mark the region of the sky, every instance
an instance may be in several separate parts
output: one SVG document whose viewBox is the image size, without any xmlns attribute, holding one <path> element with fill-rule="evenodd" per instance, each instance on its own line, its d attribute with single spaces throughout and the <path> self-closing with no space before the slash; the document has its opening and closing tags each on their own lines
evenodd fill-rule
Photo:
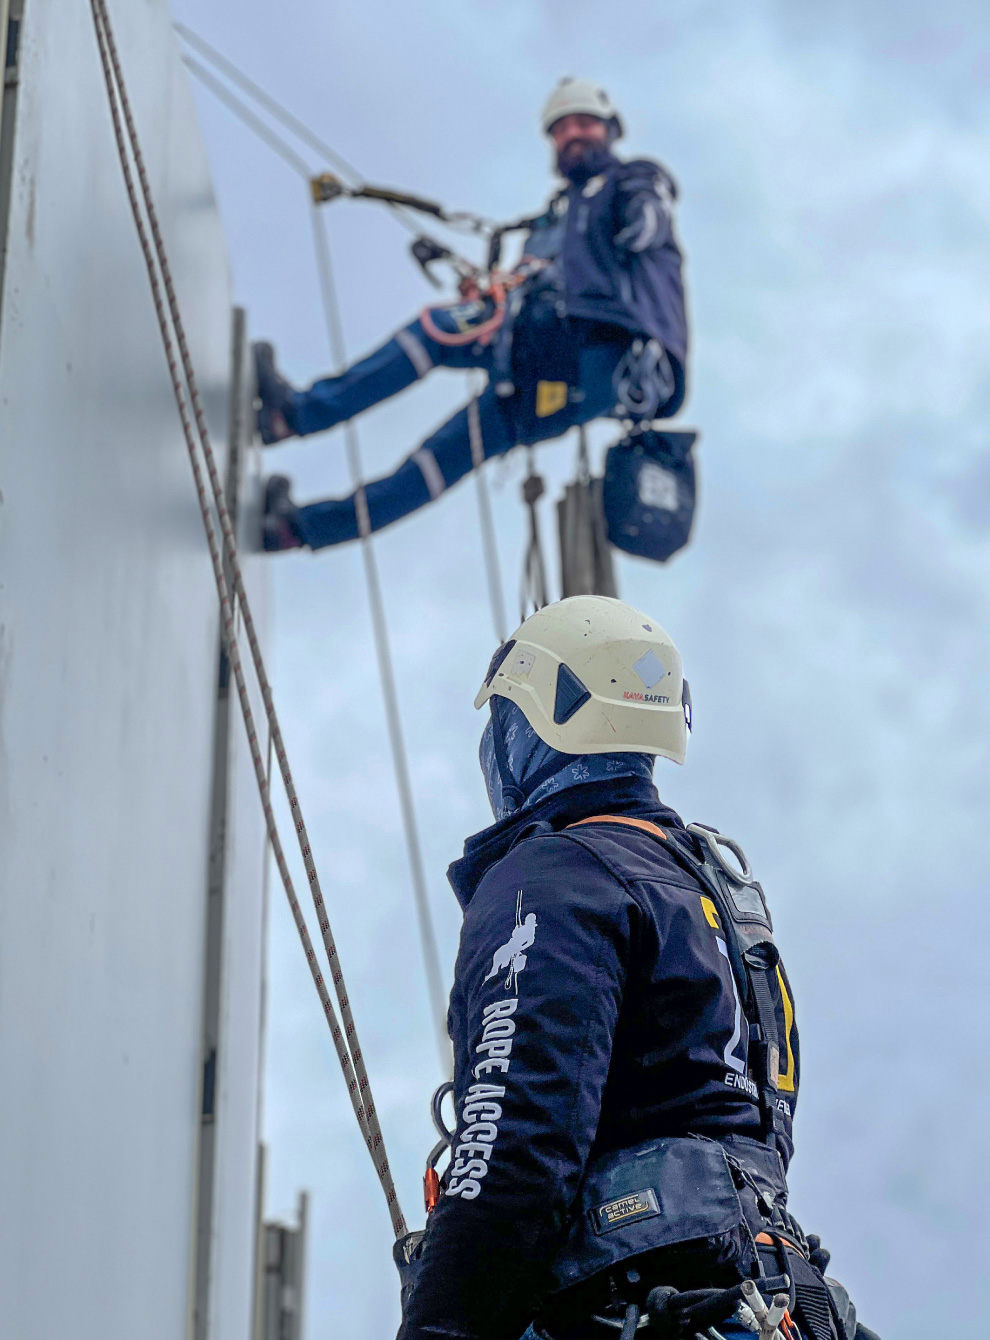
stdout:
<svg viewBox="0 0 990 1340">
<path fill-rule="evenodd" d="M 687 818 L 713 823 L 742 843 L 768 894 L 796 995 L 804 1065 L 791 1205 L 807 1229 L 820 1232 L 869 1327 L 910 1340 L 966 1328 L 979 1308 L 990 1178 L 981 1156 L 990 1091 L 985 1055 L 987 917 L 983 845 L 988 807 L 990 493 L 988 348 L 990 344 L 990 43 L 985 9 L 973 3 L 683 3 L 427 0 L 416 6 L 173 0 L 173 10 L 359 166 L 366 177 L 503 219 L 536 209 L 554 187 L 538 109 L 560 75 L 592 77 L 611 90 L 629 129 L 622 151 L 660 158 L 677 179 L 693 333 L 690 393 L 679 423 L 699 429 L 700 504 L 692 546 L 665 567 L 619 558 L 620 594 L 658 619 L 677 639 L 692 686 L 696 726 L 686 767 L 658 766 L 660 793 Z M 433 1140 L 428 1099 L 439 1078 L 359 553 L 353 548 L 273 558 L 270 652 L 279 707 L 404 1207 L 419 1222 L 422 1162 Z M 468 481 L 376 541 L 433 911 L 449 978 L 460 918 L 443 873 L 466 837 L 490 821 L 476 753 L 482 722 L 470 705 L 494 645 L 472 487 Z M 350 1109 L 293 926 L 273 887 L 265 1103 L 271 1213 L 290 1215 L 299 1187 L 312 1192 L 306 1335 L 387 1336 L 399 1319 L 387 1214 Z M 302 384 L 330 370 L 303 183 L 204 92 L 196 92 L 229 244 L 233 288 L 255 336 L 273 339 L 288 374 Z M 349 350 L 363 353 L 433 300 L 392 218 L 369 205 L 342 202 L 326 208 Z M 464 375 L 440 372 L 361 420 L 366 472 L 384 473 L 467 397 Z M 507 604 L 515 615 L 524 541 L 520 452 L 489 469 Z M 347 491 L 343 438 L 330 433 L 270 453 L 304 500 Z M 575 465 L 572 438 L 541 446 L 536 459 L 549 484 L 543 523 L 552 557 L 552 502 Z M 595 460 L 618 431 L 595 427 Z"/>
</svg>

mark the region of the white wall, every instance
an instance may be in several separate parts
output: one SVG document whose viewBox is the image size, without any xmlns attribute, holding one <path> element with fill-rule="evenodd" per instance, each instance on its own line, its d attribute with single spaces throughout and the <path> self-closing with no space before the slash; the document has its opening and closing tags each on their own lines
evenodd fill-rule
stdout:
<svg viewBox="0 0 990 1340">
<path fill-rule="evenodd" d="M 9 236 L 0 331 L 0 1180 L 0 1332 L 21 1340 L 183 1337 L 188 1321 L 199 1104 L 204 922 L 218 619 L 209 561 L 143 267 L 118 166 L 88 6 L 75 0 L 27 0 L 22 40 Z M 112 0 L 111 10 L 216 445 L 223 451 L 226 433 L 230 306 L 225 249 L 188 89 L 162 0 Z M 218 1198 L 218 1241 L 228 1212 L 239 1225 L 254 1192 L 261 907 L 259 817 L 240 798 L 232 832 L 252 850 L 226 934 L 228 1025 L 253 1032 L 221 1055 L 229 1147 L 217 1160 L 229 1192 Z M 238 1246 L 216 1278 L 218 1297 L 249 1291 L 250 1260 Z"/>
</svg>

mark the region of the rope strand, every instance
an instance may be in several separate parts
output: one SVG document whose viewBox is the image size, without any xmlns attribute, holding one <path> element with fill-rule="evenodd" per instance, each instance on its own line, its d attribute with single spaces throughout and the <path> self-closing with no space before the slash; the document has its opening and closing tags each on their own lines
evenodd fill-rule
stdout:
<svg viewBox="0 0 990 1340">
<path fill-rule="evenodd" d="M 359 440 L 355 424 L 350 419 L 345 425 L 345 437 L 352 488 L 354 492 L 365 577 L 387 725 L 405 835 L 430 1000 L 443 1072 L 450 1070 L 451 1058 L 446 1028 L 446 1011 L 437 943 L 433 925 L 400 712 L 380 581 L 371 536 L 372 531 L 364 481 Z M 346 351 L 329 246 L 318 207 L 311 203 L 311 220 L 331 359 L 339 373 L 346 364 Z"/>
<path fill-rule="evenodd" d="M 222 102 L 265 143 L 302 177 L 308 181 L 311 176 L 309 165 L 288 143 L 285 139 L 278 135 L 220 80 L 209 70 L 187 53 L 183 58 L 183 62 L 193 75 Z"/>
<path fill-rule="evenodd" d="M 427 885 L 399 708 L 379 575 L 370 538 L 371 532 L 359 445 L 353 423 L 345 425 L 345 438 L 362 548 L 363 563 L 387 725 L 406 844 L 430 1004 L 442 1069 L 447 1073 L 451 1061 L 446 1030 L 446 1006 L 442 972 L 428 896 Z M 342 328 L 329 251 L 318 205 L 309 201 L 316 258 L 332 363 L 341 371 L 346 361 Z M 311 176 L 307 165 L 282 138 L 273 132 L 239 98 L 188 55 L 184 59 L 191 71 L 308 183 Z M 205 42 L 180 24 L 175 24 L 181 34 L 317 150 L 332 156 L 333 151 Z M 356 170 L 344 160 L 338 160 L 356 177 Z"/>
<path fill-rule="evenodd" d="M 182 23 L 176 22 L 173 27 L 185 40 L 313 149 L 351 175 L 353 188 L 364 184 L 357 169 L 312 132 L 308 127 L 267 93 L 207 42 Z M 483 554 L 494 628 L 499 641 L 505 641 L 507 625 L 489 492 L 482 468 L 484 457 L 477 403 L 468 409 L 471 450 L 475 471 Z M 182 58 L 188 69 L 252 131 L 302 177 L 309 183 L 311 174 L 307 164 L 283 138 L 276 133 L 208 69 L 188 54 Z M 401 207 L 386 201 L 401 221 L 418 235 L 420 229 Z M 323 264 L 318 257 L 321 244 L 317 242 L 318 265 Z M 360 524 L 362 503 L 358 502 Z M 363 488 L 355 491 L 363 496 Z"/>
<path fill-rule="evenodd" d="M 351 178 L 351 187 L 363 187 L 366 183 L 356 167 L 341 154 L 319 137 L 303 122 L 245 74 L 233 63 L 186 25 L 176 21 L 173 26 L 183 39 L 252 98 L 299 139 L 345 176 Z M 387 204 L 403 227 L 415 235 L 420 234 L 419 226 L 411 214 L 393 202 L 382 202 Z M 309 178 L 308 169 L 305 174 Z"/>
<path fill-rule="evenodd" d="M 123 177 L 146 267 L 179 415 L 189 455 L 221 607 L 223 635 L 240 702 L 268 832 L 276 862 L 328 1024 L 356 1116 L 386 1196 L 393 1228 L 398 1238 L 407 1231 L 399 1204 L 323 898 L 283 741 L 239 563 L 237 547 L 210 439 L 178 305 L 105 0 L 91 0 L 91 7 Z M 343 1024 L 342 1034 L 297 897 L 280 840 L 238 645 L 234 608 L 224 570 L 224 557 L 230 567 L 239 612 L 245 628 L 269 724 L 272 744 L 286 789 L 327 955 Z M 191 402 L 223 538 L 222 555 L 211 513 L 186 397 Z M 149 240 L 127 154 L 122 114 L 154 246 Z M 163 285 L 172 322 L 171 329 L 162 295 Z M 179 360 L 186 383 L 185 388 L 179 373 Z"/>
<path fill-rule="evenodd" d="M 504 643 L 508 635 L 501 577 L 490 496 L 484 472 L 485 460 L 483 438 L 480 421 L 479 392 L 474 390 L 467 412 L 470 445 L 477 490 L 482 545 L 494 627 L 499 644 Z"/>
</svg>

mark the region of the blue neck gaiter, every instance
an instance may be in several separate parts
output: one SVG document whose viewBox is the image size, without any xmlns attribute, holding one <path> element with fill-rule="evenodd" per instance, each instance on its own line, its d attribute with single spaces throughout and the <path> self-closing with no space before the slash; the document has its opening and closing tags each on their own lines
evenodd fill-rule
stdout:
<svg viewBox="0 0 990 1340">
<path fill-rule="evenodd" d="M 516 705 L 500 694 L 489 699 L 491 714 L 482 735 L 479 756 L 489 798 L 495 818 L 499 820 L 550 795 L 581 784 L 629 775 L 652 780 L 655 756 L 637 753 L 565 754 L 553 749 L 542 740 Z"/>
</svg>

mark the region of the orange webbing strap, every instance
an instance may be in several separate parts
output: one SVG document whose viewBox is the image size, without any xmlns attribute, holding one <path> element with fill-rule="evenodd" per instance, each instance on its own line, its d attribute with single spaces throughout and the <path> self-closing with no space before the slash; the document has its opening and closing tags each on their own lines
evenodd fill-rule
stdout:
<svg viewBox="0 0 990 1340">
<path fill-rule="evenodd" d="M 781 1243 L 787 1246 L 800 1255 L 800 1251 L 795 1244 L 779 1233 L 772 1235 L 766 1232 L 762 1231 L 755 1235 L 755 1242 L 759 1245 L 776 1247 Z M 800 1335 L 788 1309 L 783 1315 L 781 1328 L 787 1340 L 800 1340 Z"/>
<path fill-rule="evenodd" d="M 799 1254 L 802 1254 L 797 1246 L 782 1234 L 776 1233 L 772 1235 L 766 1232 L 760 1231 L 755 1237 L 755 1242 L 759 1245 L 777 1246 L 778 1240 Z"/>
<path fill-rule="evenodd" d="M 659 826 L 649 821 L 628 816 L 601 815 L 587 817 L 567 827 L 572 828 L 589 824 L 602 823 L 618 824 L 637 828 L 663 840 L 667 841 L 667 835 Z"/>
</svg>

